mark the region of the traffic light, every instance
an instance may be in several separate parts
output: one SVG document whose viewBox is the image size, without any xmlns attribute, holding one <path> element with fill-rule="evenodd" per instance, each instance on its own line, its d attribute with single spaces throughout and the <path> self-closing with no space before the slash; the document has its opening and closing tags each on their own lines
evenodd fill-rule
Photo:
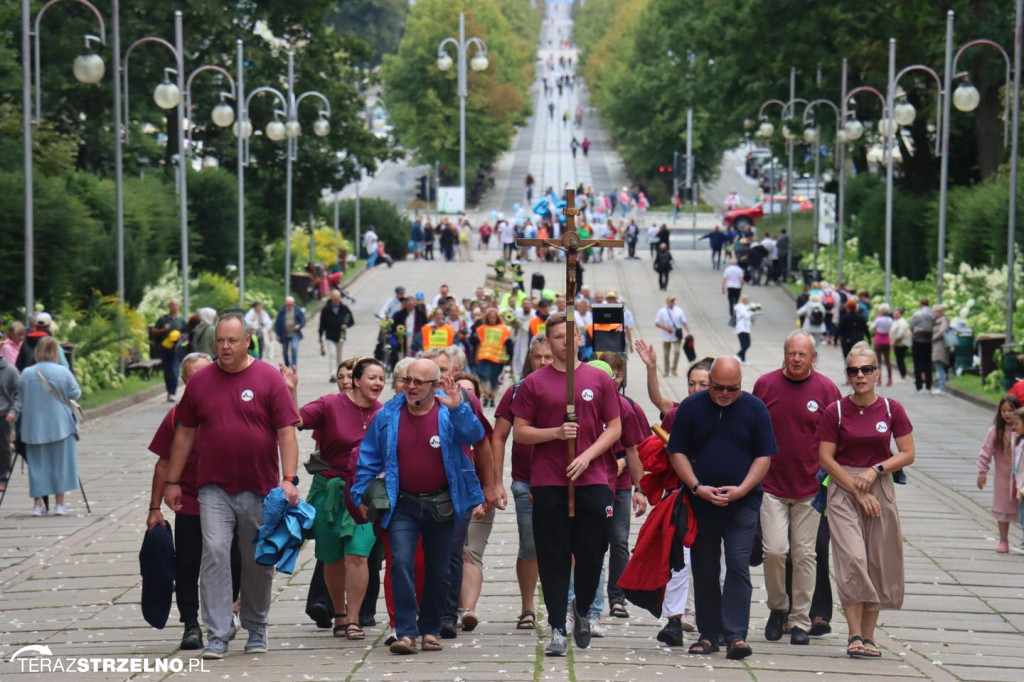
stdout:
<svg viewBox="0 0 1024 682">
<path fill-rule="evenodd" d="M 660 174 L 664 177 L 671 177 L 673 173 L 673 165 L 659 165 L 658 169 Z"/>
<path fill-rule="evenodd" d="M 417 177 L 417 192 L 416 197 L 418 201 L 428 202 L 429 190 L 430 190 L 429 177 L 430 176 L 425 175 Z"/>
</svg>

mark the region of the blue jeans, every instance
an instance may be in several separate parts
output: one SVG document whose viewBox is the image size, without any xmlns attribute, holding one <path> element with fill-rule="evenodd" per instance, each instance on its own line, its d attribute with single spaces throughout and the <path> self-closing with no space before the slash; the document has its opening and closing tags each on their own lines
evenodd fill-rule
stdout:
<svg viewBox="0 0 1024 682">
<path fill-rule="evenodd" d="M 164 377 L 166 391 L 170 396 L 174 396 L 177 390 L 179 365 L 174 348 L 169 349 L 162 349 L 160 355 L 162 369 Z"/>
<path fill-rule="evenodd" d="M 947 375 L 947 364 L 941 361 L 935 361 L 934 365 L 938 380 L 938 390 L 942 391 L 946 391 Z"/>
<path fill-rule="evenodd" d="M 691 563 L 697 623 L 701 638 L 716 642 L 723 637 L 729 643 L 747 638 L 752 590 L 749 568 L 750 553 L 759 516 L 759 508 L 740 503 L 723 511 L 694 510 L 700 531 L 691 551 Z M 721 548 L 724 540 L 726 572 L 724 588 L 719 583 Z"/>
<path fill-rule="evenodd" d="M 300 338 L 296 336 L 282 338 L 283 358 L 283 362 L 287 367 L 297 366 L 298 362 L 298 354 Z"/>
<path fill-rule="evenodd" d="M 400 494 L 388 527 L 390 546 L 394 563 L 391 576 L 397 636 L 415 638 L 422 634 L 439 635 L 441 617 L 449 585 L 449 562 L 454 522 L 437 522 L 430 513 L 417 502 Z M 424 591 L 420 611 L 417 607 L 414 578 L 414 557 L 417 544 L 422 536 L 424 567 Z"/>
</svg>

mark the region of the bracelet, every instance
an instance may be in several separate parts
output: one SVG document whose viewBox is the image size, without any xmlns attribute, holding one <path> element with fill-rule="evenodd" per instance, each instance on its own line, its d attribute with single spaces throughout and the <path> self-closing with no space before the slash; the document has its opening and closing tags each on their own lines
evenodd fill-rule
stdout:
<svg viewBox="0 0 1024 682">
<path fill-rule="evenodd" d="M 150 507 L 149 510 L 150 512 L 155 511 L 160 511 L 161 509 L 161 507 Z"/>
<path fill-rule="evenodd" d="M 165 480 L 164 484 L 165 486 L 169 485 L 173 485 L 180 486 L 180 481 L 177 481 Z"/>
</svg>

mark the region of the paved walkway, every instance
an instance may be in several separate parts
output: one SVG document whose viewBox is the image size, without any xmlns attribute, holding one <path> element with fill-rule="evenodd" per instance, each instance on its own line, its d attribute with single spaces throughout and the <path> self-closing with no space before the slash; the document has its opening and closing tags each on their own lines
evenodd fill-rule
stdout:
<svg viewBox="0 0 1024 682">
<path fill-rule="evenodd" d="M 881 661 L 850 661 L 843 656 L 844 624 L 837 612 L 834 635 L 803 648 L 763 641 L 767 610 L 760 568 L 753 571 L 754 593 L 750 638 L 756 654 L 743 662 L 729 662 L 721 655 L 703 659 L 661 646 L 654 640 L 659 624 L 633 607 L 630 620 L 605 619 L 608 636 L 562 660 L 542 658 L 547 632 L 515 632 L 514 622 L 520 608 L 514 572 L 517 538 L 513 509 L 498 514 L 485 559 L 485 585 L 478 612 L 483 622 L 472 635 L 462 635 L 439 653 L 396 659 L 381 646 L 385 628 L 369 628 L 366 643 L 347 643 L 315 628 L 303 614 L 306 587 L 312 571 L 312 547 L 305 547 L 295 576 L 276 576 L 269 655 L 244 656 L 238 641 L 226 661 L 209 663 L 198 679 L 294 680 L 481 680 L 650 679 L 680 675 L 709 680 L 813 680 L 834 672 L 842 679 L 1020 680 L 1024 615 L 1024 556 L 994 554 L 995 525 L 986 512 L 992 492 L 975 490 L 975 454 L 993 415 L 959 400 L 917 394 L 902 383 L 884 393 L 904 403 L 915 426 L 918 459 L 909 473 L 910 484 L 898 491 L 905 541 L 907 596 L 904 611 L 882 613 L 878 642 L 886 651 Z M 94 512 L 86 516 L 80 494 L 69 494 L 70 517 L 32 518 L 24 473 L 15 472 L 0 520 L 0 680 L 31 678 L 10 655 L 27 644 L 48 646 L 54 657 L 89 656 L 179 657 L 177 614 L 164 632 L 152 629 L 142 620 L 137 556 L 144 528 L 153 458 L 145 449 L 168 404 L 154 400 L 84 425 L 80 449 L 81 475 Z M 468 263 L 402 263 L 368 272 L 349 287 L 356 319 L 346 353 L 370 354 L 377 332 L 372 316 L 397 283 L 432 296 L 443 280 L 461 297 L 483 283 L 495 250 Z M 705 251 L 679 253 L 670 286 L 689 316 L 700 355 L 732 354 L 738 346 L 728 323 L 718 272 L 711 271 Z M 662 301 L 648 260 L 618 260 L 587 266 L 584 281 L 593 288 L 615 287 L 626 299 L 645 338 L 658 340 L 652 321 Z M 764 316 L 755 325 L 744 386 L 751 387 L 756 376 L 780 366 L 782 341 L 793 326 L 792 302 L 780 289 L 752 288 L 751 299 L 764 305 Z M 301 345 L 302 403 L 333 389 L 312 333 Z M 77 673 L 79 680 L 162 679 L 167 674 Z M 837 349 L 825 348 L 819 368 L 839 382 L 842 366 Z M 555 289 L 564 276 L 556 265 L 529 263 L 526 273 L 541 272 Z M 684 380 L 671 378 L 662 387 L 669 396 L 685 394 Z M 629 362 L 630 377 L 641 377 L 643 368 L 634 355 Z M 628 393 L 646 405 L 643 389 L 637 380 Z M 299 438 L 304 460 L 312 448 L 305 432 Z M 589 164 L 614 165 L 592 150 Z M 553 156 L 542 163 L 561 166 L 562 160 Z"/>
</svg>

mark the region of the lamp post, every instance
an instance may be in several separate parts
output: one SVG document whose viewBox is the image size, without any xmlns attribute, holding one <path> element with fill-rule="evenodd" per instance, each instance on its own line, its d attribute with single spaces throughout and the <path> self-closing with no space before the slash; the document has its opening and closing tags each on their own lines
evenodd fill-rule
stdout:
<svg viewBox="0 0 1024 682">
<path fill-rule="evenodd" d="M 438 47 L 437 67 L 442 71 L 446 71 L 452 67 L 453 61 L 445 48 L 450 44 L 456 48 L 457 74 L 457 92 L 460 102 L 460 185 L 463 195 L 463 201 L 465 205 L 465 109 L 468 90 L 466 66 L 467 52 L 469 46 L 474 45 L 477 51 L 470 61 L 469 67 L 476 71 L 485 71 L 489 64 L 486 45 L 481 39 L 474 37 L 466 39 L 464 12 L 459 13 L 459 34 L 458 39 L 451 37 L 443 39 Z"/>
<path fill-rule="evenodd" d="M 274 110 L 274 117 L 266 126 L 264 131 L 268 139 L 274 142 L 286 141 L 285 275 L 284 285 L 286 299 L 290 294 L 292 198 L 293 192 L 293 163 L 297 157 L 297 142 L 302 130 L 298 118 L 298 108 L 302 101 L 308 97 L 318 98 L 323 106 L 313 126 L 314 134 L 320 138 L 330 133 L 329 117 L 331 113 L 330 104 L 325 95 L 314 89 L 295 95 L 294 52 L 289 49 L 286 94 L 270 86 L 263 86 L 253 89 L 244 99 L 239 97 L 240 108 L 236 133 L 243 139 L 243 166 L 250 162 L 249 143 L 253 129 L 249 114 L 249 105 L 253 97 L 264 92 L 271 94 L 282 108 Z M 243 174 L 239 172 L 239 232 L 244 230 L 244 216 L 242 212 L 242 182 Z M 242 64 L 242 48 L 240 42 L 238 46 L 238 62 Z"/>
<path fill-rule="evenodd" d="M 983 39 L 968 41 L 953 55 L 953 39 L 955 15 L 954 10 L 948 10 L 947 15 L 944 80 L 943 91 L 947 96 L 943 97 L 942 115 L 945 123 L 941 131 L 941 160 L 937 273 L 937 302 L 942 303 L 944 284 L 944 268 L 946 237 L 949 147 L 949 134 L 951 115 L 950 103 L 962 112 L 972 112 L 980 102 L 979 91 L 966 79 L 967 72 L 957 72 L 957 63 L 962 54 L 970 48 L 983 45 L 995 48 L 1004 58 L 1006 69 L 1005 87 L 1008 94 L 1011 90 L 1011 60 L 1005 49 L 994 41 Z M 1010 110 L 1010 98 L 1006 97 L 1004 109 L 1004 146 L 1009 140 Z M 952 86 L 953 78 L 966 78 L 954 92 Z M 1011 197 L 1015 191 L 1011 183 Z M 1012 341 L 1008 335 L 1007 342 Z"/>
<path fill-rule="evenodd" d="M 836 156 L 839 166 L 838 192 L 837 203 L 837 222 L 841 222 L 843 213 L 845 171 L 844 166 L 845 133 L 842 129 L 841 120 L 841 112 L 839 106 L 827 99 L 817 99 L 808 103 L 804 110 L 803 121 L 805 128 L 803 136 L 806 143 L 813 144 L 815 158 L 814 163 L 815 194 L 814 229 L 814 255 L 813 268 L 817 272 L 819 247 L 818 226 L 821 218 L 820 165 L 820 130 L 817 126 L 807 127 L 812 112 L 816 105 L 826 105 L 832 108 L 836 117 L 836 136 L 835 140 Z M 841 267 L 838 273 L 838 282 L 842 282 Z"/>
<path fill-rule="evenodd" d="M 24 278 L 26 323 L 34 310 L 34 206 L 33 183 L 33 141 L 32 127 L 42 119 L 41 101 L 40 34 L 41 20 L 48 9 L 61 0 L 50 0 L 36 14 L 33 25 L 29 0 L 21 0 L 22 26 L 22 64 L 24 183 Z M 86 34 L 85 39 L 85 51 L 74 60 L 73 72 L 76 79 L 85 84 L 94 84 L 102 80 L 106 68 L 101 57 L 91 51 L 91 42 L 98 41 L 105 45 L 105 25 L 102 15 L 93 4 L 85 0 L 76 0 L 94 14 L 99 26 L 98 35 Z M 123 307 L 123 277 L 119 282 L 120 301 Z M 33 93 L 35 100 L 35 108 L 33 112 Z"/>
</svg>

